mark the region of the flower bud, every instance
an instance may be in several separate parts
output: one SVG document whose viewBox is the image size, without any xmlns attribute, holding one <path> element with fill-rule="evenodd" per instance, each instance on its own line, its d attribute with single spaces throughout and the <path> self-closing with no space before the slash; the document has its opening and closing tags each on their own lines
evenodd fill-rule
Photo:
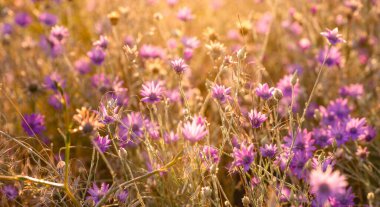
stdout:
<svg viewBox="0 0 380 207">
<path fill-rule="evenodd" d="M 113 11 L 107 15 L 108 18 L 113 26 L 117 25 L 118 21 L 119 21 L 120 17 L 119 13 L 115 11 Z"/>
<path fill-rule="evenodd" d="M 283 94 L 281 90 L 276 88 L 274 91 L 273 96 L 275 99 L 276 100 L 278 101 L 282 99 L 283 98 Z"/>
</svg>

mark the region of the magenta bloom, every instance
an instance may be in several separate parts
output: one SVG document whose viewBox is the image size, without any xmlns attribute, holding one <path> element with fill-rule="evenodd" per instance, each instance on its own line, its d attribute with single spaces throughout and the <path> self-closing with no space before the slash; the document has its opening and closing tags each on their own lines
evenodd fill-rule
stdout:
<svg viewBox="0 0 380 207">
<path fill-rule="evenodd" d="M 331 47 L 329 51 L 327 47 L 323 48 L 325 49 L 321 49 L 317 57 L 318 62 L 321 64 L 324 62 L 327 67 L 340 66 L 341 64 L 341 54 L 337 48 L 333 47 Z M 326 54 L 328 54 L 327 57 L 326 56 Z M 325 58 L 325 56 L 326 57 L 326 61 Z"/>
<path fill-rule="evenodd" d="M 195 49 L 199 47 L 200 43 L 199 39 L 196 37 L 183 37 L 181 40 L 181 41 L 185 48 Z"/>
<path fill-rule="evenodd" d="M 164 139 L 165 143 L 169 143 L 168 144 L 176 142 L 179 140 L 179 136 L 175 133 L 172 131 L 168 132 L 164 134 Z"/>
<path fill-rule="evenodd" d="M 75 70 L 79 72 L 79 73 L 83 75 L 89 73 L 91 69 L 91 63 L 89 59 L 85 57 L 84 57 L 82 58 L 81 58 L 74 62 L 74 66 Z"/>
<path fill-rule="evenodd" d="M 371 126 L 367 126 L 365 132 L 364 136 L 363 136 L 359 139 L 362 140 L 369 142 L 373 140 L 375 138 L 377 134 L 376 130 L 372 127 Z"/>
<path fill-rule="evenodd" d="M 366 131 L 366 122 L 365 118 L 360 118 L 362 119 L 356 118 L 352 118 L 347 122 L 346 126 L 346 130 L 348 135 L 351 139 L 356 140 L 360 137 L 365 135 Z"/>
<path fill-rule="evenodd" d="M 349 136 L 346 131 L 346 127 L 344 123 L 339 123 L 329 127 L 331 137 L 334 139 L 337 144 L 338 147 L 344 144 L 349 141 Z"/>
<path fill-rule="evenodd" d="M 150 81 L 152 82 L 148 82 L 142 85 L 142 89 L 141 89 L 140 93 L 143 98 L 140 100 L 143 101 L 143 102 L 153 104 L 159 102 L 163 99 L 164 92 L 164 88 L 162 86 L 160 82 L 156 81 Z"/>
<path fill-rule="evenodd" d="M 45 118 L 43 115 L 35 113 L 27 115 L 29 114 L 24 115 L 24 119 L 23 119 L 21 124 L 24 130 L 29 136 L 40 135 L 46 130 L 45 123 Z"/>
<path fill-rule="evenodd" d="M 101 65 L 105 59 L 105 52 L 103 51 L 104 50 L 98 47 L 93 48 L 91 51 L 90 50 L 87 54 L 87 55 L 92 61 L 95 65 Z"/>
<path fill-rule="evenodd" d="M 182 129 L 182 133 L 185 139 L 186 139 L 192 142 L 196 142 L 202 140 L 208 133 L 204 119 L 204 118 L 195 116 L 195 117 L 192 118 L 192 121 L 189 121 L 183 124 Z"/>
<path fill-rule="evenodd" d="M 104 152 L 108 151 L 107 150 L 110 146 L 111 141 L 108 136 L 108 135 L 103 137 L 99 135 L 98 137 L 97 135 L 97 137 L 93 139 L 93 143 L 99 148 L 100 152 L 104 153 Z"/>
<path fill-rule="evenodd" d="M 327 147 L 327 146 L 331 145 L 333 140 L 329 130 L 327 130 L 323 128 L 314 128 L 312 132 L 312 137 L 313 139 L 315 144 L 323 148 L 323 147 Z"/>
<path fill-rule="evenodd" d="M 256 95 L 265 100 L 266 100 L 270 99 L 273 95 L 274 91 L 274 89 L 272 86 L 270 89 L 267 83 L 262 84 L 260 83 L 258 87 L 255 89 Z"/>
<path fill-rule="evenodd" d="M 96 47 L 99 47 L 104 50 L 106 50 L 108 46 L 108 44 L 109 42 L 107 37 L 102 35 L 103 36 L 100 36 L 99 40 L 96 41 L 92 44 Z"/>
<path fill-rule="evenodd" d="M 13 32 L 13 27 L 12 25 L 8 23 L 4 23 L 3 25 L 2 23 L 1 33 L 4 35 L 11 35 Z"/>
<path fill-rule="evenodd" d="M 146 119 L 145 122 L 145 128 L 148 133 L 150 137 L 151 138 L 155 140 L 159 139 L 160 137 L 160 133 L 159 131 L 160 129 L 158 125 L 155 121 L 153 121 Z"/>
<path fill-rule="evenodd" d="M 175 59 L 170 62 L 170 64 L 172 68 L 177 74 L 181 74 L 188 69 L 189 69 L 189 67 L 185 62 L 183 59 L 179 58 L 177 59 Z"/>
<path fill-rule="evenodd" d="M 185 22 L 189 21 L 193 19 L 194 19 L 194 17 L 192 13 L 191 9 L 188 8 L 188 7 L 184 7 L 180 9 L 177 14 L 177 18 Z"/>
<path fill-rule="evenodd" d="M 345 188 L 346 188 L 348 184 L 345 177 L 342 175 L 337 171 L 333 171 L 331 166 L 324 171 L 321 168 L 317 169 L 311 171 L 309 178 L 310 188 L 310 192 L 315 195 L 315 199 L 316 203 L 320 206 L 322 206 L 325 204 L 329 197 L 335 197 L 345 193 Z"/>
<path fill-rule="evenodd" d="M 96 205 L 108 191 L 109 189 L 109 184 L 103 183 L 101 184 L 100 188 L 95 184 L 97 183 L 93 183 L 93 187 L 88 190 L 89 197 L 88 195 L 87 199 L 90 200 L 92 200 Z"/>
<path fill-rule="evenodd" d="M 340 96 L 345 97 L 359 98 L 360 97 L 364 94 L 364 89 L 362 84 L 350 84 L 352 85 L 345 86 L 341 88 L 340 88 L 339 92 Z"/>
<path fill-rule="evenodd" d="M 351 111 L 350 107 L 348 105 L 348 100 L 346 99 L 339 98 L 335 100 L 330 102 L 327 108 L 328 112 L 329 112 L 333 113 L 336 117 L 342 120 L 347 119 Z"/>
<path fill-rule="evenodd" d="M 59 93 L 57 93 L 52 95 L 48 98 L 48 103 L 53 107 L 57 110 L 62 110 L 64 105 L 63 105 L 65 102 L 67 106 L 69 103 L 69 97 L 65 92 L 62 98 L 62 95 Z"/>
<path fill-rule="evenodd" d="M 257 112 L 256 109 L 255 110 L 251 110 L 248 114 L 248 117 L 251 124 L 252 128 L 259 128 L 262 124 L 264 122 L 267 120 L 267 116 L 266 115 L 261 113 L 262 112 Z"/>
<path fill-rule="evenodd" d="M 295 133 L 295 138 L 294 143 L 292 148 L 292 152 L 301 154 L 305 156 L 306 157 L 311 157 L 315 148 L 313 145 L 314 144 L 314 140 L 311 137 L 311 133 L 309 133 L 305 128 L 302 132 L 302 130 L 298 130 L 296 134 Z M 291 148 L 293 139 L 291 135 L 289 135 L 284 138 L 285 144 L 286 147 Z"/>
<path fill-rule="evenodd" d="M 202 159 L 205 163 L 209 163 L 216 164 L 219 160 L 219 156 L 218 149 L 214 147 L 210 146 L 204 146 L 201 152 L 200 151 L 200 155 Z"/>
<path fill-rule="evenodd" d="M 140 48 L 139 53 L 140 57 L 144 59 L 152 59 L 156 58 L 163 59 L 165 55 L 165 54 L 164 50 L 160 47 L 155 46 L 151 45 L 144 45 Z"/>
<path fill-rule="evenodd" d="M 27 27 L 32 21 L 32 19 L 29 14 L 24 12 L 20 12 L 15 15 L 14 20 L 16 23 L 17 24 L 22 27 Z"/>
<path fill-rule="evenodd" d="M 118 135 L 121 141 L 121 146 L 124 147 L 128 146 L 132 147 L 136 147 L 141 141 L 143 137 L 144 133 L 144 121 L 143 117 L 140 113 L 136 112 L 133 112 L 129 114 L 120 122 L 119 128 Z"/>
<path fill-rule="evenodd" d="M 222 104 L 223 104 L 232 99 L 230 95 L 231 93 L 231 89 L 230 87 L 226 87 L 223 85 L 214 84 L 211 89 L 212 93 L 212 97 L 218 101 Z"/>
<path fill-rule="evenodd" d="M 6 185 L 2 187 L 2 192 L 6 197 L 6 198 L 10 200 L 14 200 L 19 196 L 19 192 L 17 188 L 15 186 L 11 185 Z"/>
<path fill-rule="evenodd" d="M 244 171 L 248 171 L 252 162 L 254 161 L 255 155 L 254 151 L 253 150 L 253 144 L 250 144 L 248 147 L 243 144 L 241 144 L 240 149 L 234 148 L 233 152 L 234 158 L 233 166 L 239 167 L 243 167 L 244 169 Z"/>
<path fill-rule="evenodd" d="M 277 146 L 273 144 L 267 144 L 262 147 L 260 147 L 260 151 L 262 156 L 264 157 L 273 158 L 276 156 L 277 152 Z"/>
<path fill-rule="evenodd" d="M 123 190 L 118 193 L 117 194 L 117 199 L 120 203 L 124 203 L 126 202 L 129 195 L 129 194 L 128 190 L 124 189 L 126 190 Z"/>
<path fill-rule="evenodd" d="M 50 13 L 46 12 L 42 13 L 41 13 L 38 18 L 39 18 L 40 22 L 41 22 L 46 25 L 49 26 L 53 26 L 57 23 L 57 19 L 58 20 L 56 16 Z"/>
<path fill-rule="evenodd" d="M 69 32 L 67 28 L 63 26 L 55 26 L 51 29 L 50 38 L 55 40 L 57 42 L 61 44 L 65 42 L 67 37 L 69 36 Z"/>
<path fill-rule="evenodd" d="M 352 190 L 350 186 L 344 193 L 334 196 L 336 197 L 331 197 L 329 198 L 329 202 L 331 206 L 332 207 L 343 207 L 341 206 L 348 207 L 353 207 L 355 206 L 355 202 L 354 201 L 355 196 L 352 192 Z"/>
<path fill-rule="evenodd" d="M 61 75 L 56 72 L 54 72 L 47 76 L 45 77 L 44 82 L 44 86 L 48 89 L 50 89 L 56 92 L 57 92 L 59 88 L 64 89 L 66 87 L 66 83 L 65 79 L 63 79 Z"/>
<path fill-rule="evenodd" d="M 345 43 L 346 42 L 342 37 L 342 35 L 338 33 L 338 28 L 334 28 L 333 30 L 326 29 L 326 31 L 324 32 L 319 33 L 326 38 L 329 42 L 331 45 L 335 45 L 341 42 Z"/>
</svg>

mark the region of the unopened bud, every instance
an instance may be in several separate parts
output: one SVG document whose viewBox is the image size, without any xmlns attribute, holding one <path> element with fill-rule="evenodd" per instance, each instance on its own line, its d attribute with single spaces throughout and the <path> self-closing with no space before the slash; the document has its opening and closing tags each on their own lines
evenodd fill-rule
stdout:
<svg viewBox="0 0 380 207">
<path fill-rule="evenodd" d="M 292 77 L 291 80 L 291 85 L 294 86 L 297 84 L 298 80 L 297 72 L 295 72 Z"/>
<path fill-rule="evenodd" d="M 281 90 L 276 88 L 274 91 L 273 96 L 277 101 L 281 100 L 283 98 L 283 94 Z"/>
<path fill-rule="evenodd" d="M 241 48 L 237 53 L 237 56 L 239 60 L 242 60 L 246 58 L 246 47 Z"/>
</svg>

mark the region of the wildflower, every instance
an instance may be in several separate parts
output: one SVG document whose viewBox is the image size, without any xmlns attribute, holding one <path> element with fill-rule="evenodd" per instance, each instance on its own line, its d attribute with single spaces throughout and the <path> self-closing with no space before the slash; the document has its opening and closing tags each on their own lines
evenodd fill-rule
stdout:
<svg viewBox="0 0 380 207">
<path fill-rule="evenodd" d="M 11 185 L 6 185 L 4 186 L 3 186 L 2 190 L 3 194 L 7 197 L 7 199 L 11 200 L 15 200 L 19 195 L 19 191 L 18 190 L 15 186 Z"/>
<path fill-rule="evenodd" d="M 240 147 L 240 149 L 234 148 L 233 152 L 234 158 L 233 166 L 240 167 L 240 166 L 244 168 L 244 171 L 248 171 L 252 162 L 254 161 L 255 155 L 254 151 L 253 150 L 253 144 L 251 144 L 247 147 L 246 145 L 242 144 Z"/>
<path fill-rule="evenodd" d="M 211 146 L 203 146 L 202 151 L 200 153 L 201 158 L 202 158 L 205 163 L 209 163 L 216 164 L 219 160 L 219 156 L 218 149 L 215 148 Z"/>
<path fill-rule="evenodd" d="M 117 100 L 116 100 L 112 98 L 111 99 L 106 101 L 106 103 L 101 102 L 99 109 L 100 119 L 103 124 L 110 124 L 114 122 L 114 121 L 118 119 L 118 113 L 120 109 L 120 107 L 117 103 Z"/>
<path fill-rule="evenodd" d="M 192 121 L 189 121 L 183 124 L 182 129 L 182 133 L 185 139 L 186 139 L 192 142 L 196 142 L 202 140 L 208 133 L 208 132 L 206 128 L 206 124 L 202 117 L 196 117 L 196 116 L 192 118 Z"/>
<path fill-rule="evenodd" d="M 177 141 L 178 141 L 179 137 L 177 134 L 172 131 L 168 132 L 164 134 L 164 139 L 165 143 L 173 143 Z"/>
<path fill-rule="evenodd" d="M 352 118 L 347 122 L 346 126 L 346 130 L 348 135 L 351 139 L 355 140 L 364 135 L 365 134 L 366 126 L 365 128 L 366 122 L 365 118 L 360 118 L 362 119 L 356 118 Z"/>
<path fill-rule="evenodd" d="M 77 114 L 74 115 L 73 118 L 79 125 L 78 127 L 73 130 L 73 132 L 77 132 L 80 131 L 85 134 L 90 134 L 94 132 L 98 129 L 102 127 L 103 127 L 103 125 L 100 121 L 99 116 L 98 114 L 85 107 L 80 108 L 82 109 L 77 109 Z"/>
<path fill-rule="evenodd" d="M 212 97 L 214 98 L 222 104 L 223 104 L 232 99 L 230 95 L 231 93 L 231 89 L 230 87 L 226 87 L 223 85 L 214 84 L 211 89 L 212 91 Z"/>
<path fill-rule="evenodd" d="M 121 145 L 122 147 L 129 146 L 133 147 L 138 145 L 141 141 L 142 136 L 143 138 L 144 132 L 144 121 L 143 117 L 140 113 L 136 112 L 132 112 L 127 115 L 127 117 L 123 118 L 119 126 L 119 128 L 118 135 L 121 141 Z"/>
<path fill-rule="evenodd" d="M 312 137 L 314 141 L 315 144 L 321 147 L 325 147 L 331 145 L 332 143 L 331 135 L 330 134 L 329 135 L 330 131 L 323 128 L 314 128 L 312 133 Z"/>
<path fill-rule="evenodd" d="M 43 50 L 46 54 L 53 58 L 54 58 L 62 54 L 64 50 L 62 44 L 61 44 L 52 38 L 51 37 L 41 36 L 40 40 L 39 45 Z"/>
<path fill-rule="evenodd" d="M 344 144 L 349 141 L 349 137 L 346 131 L 346 127 L 344 123 L 339 123 L 337 124 L 329 127 L 331 137 L 334 139 L 337 144 L 338 147 Z"/>
<path fill-rule="evenodd" d="M 141 89 L 140 93 L 143 97 L 141 100 L 141 101 L 152 104 L 159 102 L 162 100 L 164 92 L 164 88 L 162 86 L 160 82 L 150 81 L 152 82 L 148 82 L 142 85 L 142 89 Z"/>
<path fill-rule="evenodd" d="M 13 27 L 12 25 L 8 23 L 4 23 L 3 25 L 2 23 L 1 33 L 4 35 L 11 35 L 13 31 Z"/>
<path fill-rule="evenodd" d="M 50 13 L 44 12 L 45 13 L 41 13 L 38 18 L 39 18 L 40 21 L 44 24 L 48 26 L 54 26 L 57 22 L 57 16 L 54 15 Z"/>
<path fill-rule="evenodd" d="M 187 7 L 184 7 L 180 9 L 177 14 L 177 18 L 185 22 L 189 21 L 193 19 L 194 19 L 194 17 L 191 10 Z"/>
<path fill-rule="evenodd" d="M 92 86 L 98 89 L 101 94 L 104 94 L 113 91 L 112 86 L 112 81 L 110 77 L 103 73 L 98 73 L 100 74 L 95 74 L 91 79 Z"/>
<path fill-rule="evenodd" d="M 87 54 L 87 55 L 92 61 L 95 65 L 101 65 L 103 62 L 105 58 L 105 52 L 100 48 L 96 47 L 94 48 L 90 51 Z"/>
<path fill-rule="evenodd" d="M 126 189 L 124 190 L 119 191 L 119 193 L 117 195 L 117 199 L 120 203 L 124 203 L 126 202 L 129 195 L 128 189 L 127 191 Z"/>
<path fill-rule="evenodd" d="M 200 43 L 199 39 L 196 37 L 183 37 L 181 40 L 181 41 L 185 48 L 189 48 L 194 49 L 198 48 Z"/>
<path fill-rule="evenodd" d="M 292 158 L 289 166 L 290 170 L 297 178 L 302 179 L 306 178 L 307 173 L 307 169 L 305 169 L 306 163 L 308 162 L 309 158 L 309 156 L 305 156 L 305 154 L 303 153 L 298 153 L 295 153 L 293 158 Z"/>
<path fill-rule="evenodd" d="M 100 152 L 104 153 L 104 152 L 108 151 L 107 150 L 110 146 L 111 141 L 108 137 L 108 135 L 103 137 L 99 135 L 95 139 L 94 137 L 93 143 L 99 148 Z"/>
<path fill-rule="evenodd" d="M 339 92 L 340 96 L 345 97 L 350 97 L 357 98 L 361 97 L 364 93 L 364 89 L 362 84 L 350 84 L 352 85 L 345 86 L 341 88 L 340 88 Z"/>
<path fill-rule="evenodd" d="M 286 75 L 278 82 L 277 87 L 279 89 L 280 89 L 282 93 L 284 98 L 288 100 L 291 100 L 292 96 L 292 93 L 296 94 L 294 95 L 295 97 L 299 94 L 300 90 L 299 86 L 299 82 L 297 80 L 297 83 L 292 87 L 291 83 L 292 77 L 292 75 Z"/>
<path fill-rule="evenodd" d="M 273 87 L 269 88 L 268 84 L 266 83 L 263 84 L 259 83 L 259 86 L 255 89 L 256 95 L 265 100 L 266 100 L 270 99 L 273 95 L 274 93 L 274 89 Z"/>
<path fill-rule="evenodd" d="M 187 61 L 191 60 L 192 56 L 193 58 L 194 49 L 189 48 L 185 48 L 183 52 L 183 58 Z"/>
<path fill-rule="evenodd" d="M 57 110 L 62 110 L 65 103 L 67 106 L 69 103 L 69 97 L 65 92 L 63 96 L 59 93 L 57 93 L 52 95 L 51 95 L 48 100 L 48 103 Z"/>
<path fill-rule="evenodd" d="M 323 48 L 325 49 L 321 49 L 317 57 L 318 62 L 321 64 L 325 63 L 324 64 L 328 67 L 339 66 L 341 65 L 341 54 L 337 48 L 335 47 L 331 47 L 329 50 L 328 47 Z"/>
<path fill-rule="evenodd" d="M 253 176 L 250 182 L 252 188 L 256 187 L 259 183 L 260 184 L 261 181 L 260 180 L 258 177 L 254 176 L 254 178 Z"/>
<path fill-rule="evenodd" d="M 21 13 L 17 13 L 14 18 L 15 23 L 22 27 L 27 27 L 32 21 L 32 19 L 29 14 L 24 12 L 19 12 Z"/>
<path fill-rule="evenodd" d="M 345 43 L 346 42 L 342 37 L 342 35 L 338 33 L 338 28 L 334 28 L 333 30 L 326 29 L 326 31 L 324 32 L 319 33 L 326 38 L 329 42 L 331 45 L 335 45 L 341 42 Z"/>
<path fill-rule="evenodd" d="M 251 124 L 252 128 L 259 128 L 262 124 L 262 123 L 266 121 L 267 117 L 266 115 L 261 113 L 262 112 L 257 112 L 256 109 L 255 110 L 251 110 L 248 114 L 248 117 Z"/>
<path fill-rule="evenodd" d="M 100 36 L 99 40 L 96 41 L 92 44 L 96 47 L 98 47 L 104 50 L 106 50 L 108 46 L 108 44 L 109 42 L 107 37 L 102 35 L 103 36 Z"/>
<path fill-rule="evenodd" d="M 146 119 L 145 122 L 145 128 L 151 138 L 155 140 L 159 139 L 160 135 L 159 131 L 159 127 L 157 123 L 154 121 L 153 121 Z"/>
<path fill-rule="evenodd" d="M 317 169 L 321 168 L 324 173 L 330 165 L 330 167 L 334 167 L 336 163 L 336 161 L 332 158 L 334 157 L 327 157 L 327 158 L 321 161 L 320 162 L 317 158 L 313 158 L 312 161 L 312 167 L 313 169 Z"/>
<path fill-rule="evenodd" d="M 66 27 L 62 26 L 55 26 L 51 29 L 50 38 L 51 38 L 59 43 L 64 43 L 66 39 L 69 35 L 68 29 Z"/>
<path fill-rule="evenodd" d="M 309 39 L 307 38 L 303 38 L 299 40 L 298 45 L 302 51 L 306 51 L 306 50 L 310 49 L 311 45 L 311 43 Z"/>
<path fill-rule="evenodd" d="M 50 89 L 56 92 L 60 89 L 64 89 L 66 87 L 66 83 L 65 79 L 63 79 L 61 75 L 56 72 L 54 72 L 49 75 L 45 77 L 44 82 L 44 86 L 48 89 Z"/>
<path fill-rule="evenodd" d="M 360 140 L 365 140 L 363 141 L 369 142 L 373 140 L 376 136 L 377 135 L 376 131 L 373 127 L 369 126 L 366 126 L 364 135 L 360 137 Z"/>
<path fill-rule="evenodd" d="M 342 120 L 347 119 L 351 111 L 350 107 L 348 105 L 348 100 L 346 99 L 339 98 L 335 100 L 330 102 L 327 108 L 328 112 L 330 112 L 336 116 L 338 118 Z"/>
<path fill-rule="evenodd" d="M 349 207 L 353 207 L 355 204 L 354 200 L 355 196 L 352 192 L 352 188 L 350 186 L 344 193 L 336 195 L 335 197 L 331 197 L 329 198 L 329 202 L 331 206 L 332 207 L 343 207 L 341 206 Z"/>
<path fill-rule="evenodd" d="M 190 67 L 185 63 L 185 61 L 183 59 L 179 58 L 177 59 L 175 59 L 170 62 L 170 64 L 172 68 L 177 74 L 181 74 Z"/>
<path fill-rule="evenodd" d="M 74 66 L 75 70 L 79 72 L 79 73 L 83 75 L 89 73 L 91 69 L 90 63 L 91 63 L 89 59 L 87 57 L 83 57 L 74 62 Z"/>
<path fill-rule="evenodd" d="M 46 130 L 45 123 L 45 116 L 42 115 L 37 113 L 33 113 L 31 114 L 27 114 L 23 116 L 23 119 L 21 125 L 24 130 L 28 135 L 29 136 L 40 135 Z"/>
<path fill-rule="evenodd" d="M 163 59 L 165 55 L 165 54 L 164 50 L 160 47 L 155 46 L 151 45 L 142 45 L 142 46 L 139 51 L 139 54 L 141 58 L 146 59 L 152 59 L 156 58 Z"/>
<path fill-rule="evenodd" d="M 276 156 L 277 150 L 277 146 L 273 144 L 266 144 L 265 146 L 261 147 L 260 148 L 261 155 L 264 157 L 273 158 Z"/>
<path fill-rule="evenodd" d="M 285 146 L 289 148 L 290 149 L 292 145 L 292 152 L 301 154 L 307 157 L 311 157 L 313 152 L 315 149 L 314 145 L 313 147 L 314 141 L 311 137 L 311 133 L 310 133 L 305 129 L 303 130 L 299 129 L 295 135 L 294 143 L 293 144 L 293 139 L 291 135 L 289 135 L 284 138 L 285 144 Z"/>
<path fill-rule="evenodd" d="M 330 166 L 324 172 L 321 168 L 317 169 L 311 171 L 309 178 L 310 185 L 310 189 L 311 193 L 315 195 L 316 202 L 321 206 L 325 204 L 329 197 L 335 197 L 345 192 L 345 189 L 348 184 L 345 177 L 342 175 L 337 171 L 333 171 L 332 167 Z"/>
<path fill-rule="evenodd" d="M 91 200 L 96 204 L 101 200 L 108 191 L 109 189 L 109 184 L 103 183 L 101 184 L 100 189 L 94 182 L 92 189 L 91 187 L 88 191 L 89 195 L 87 198 L 89 200 Z"/>
</svg>

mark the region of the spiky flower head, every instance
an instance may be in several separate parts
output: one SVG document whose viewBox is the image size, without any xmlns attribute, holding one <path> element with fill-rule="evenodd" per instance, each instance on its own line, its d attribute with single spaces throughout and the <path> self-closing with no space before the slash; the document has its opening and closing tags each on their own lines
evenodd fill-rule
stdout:
<svg viewBox="0 0 380 207">
<path fill-rule="evenodd" d="M 99 135 L 97 136 L 93 139 L 93 142 L 102 153 L 106 152 L 107 150 L 110 146 L 111 140 L 110 140 L 108 135 L 107 135 L 103 137 Z"/>
<path fill-rule="evenodd" d="M 142 85 L 142 89 L 141 89 L 140 93 L 143 98 L 140 100 L 146 103 L 153 104 L 154 104 L 161 101 L 163 98 L 164 93 L 164 89 L 161 83 L 157 81 L 150 81 L 152 82 L 148 82 Z"/>
<path fill-rule="evenodd" d="M 177 74 L 181 74 L 188 69 L 189 69 L 189 67 L 186 63 L 182 58 L 178 58 L 173 60 L 170 62 L 170 64 L 172 68 Z"/>
<path fill-rule="evenodd" d="M 212 93 L 212 97 L 218 101 L 222 104 L 223 104 L 232 99 L 230 95 L 231 93 L 231 88 L 223 85 L 214 84 L 211 89 Z"/>
<path fill-rule="evenodd" d="M 248 146 L 244 145 L 246 144 L 241 144 L 239 150 L 238 148 L 234 148 L 233 150 L 233 154 L 234 158 L 233 165 L 235 167 L 243 167 L 244 171 L 248 171 L 250 168 L 251 163 L 254 161 L 255 155 L 254 151 L 253 150 L 253 144 L 251 144 Z"/>
<path fill-rule="evenodd" d="M 255 109 L 253 110 L 251 110 L 248 114 L 248 118 L 251 124 L 252 128 L 259 128 L 262 124 L 264 122 L 267 120 L 267 116 L 264 114 L 260 112 L 259 112 Z"/>
<path fill-rule="evenodd" d="M 342 37 L 342 35 L 338 33 L 338 28 L 334 28 L 333 30 L 328 29 L 327 28 L 325 32 L 321 32 L 320 34 L 326 38 L 329 42 L 331 45 L 335 45 L 341 42 L 345 43 L 346 42 Z"/>
<path fill-rule="evenodd" d="M 45 116 L 42 115 L 37 113 L 33 113 L 31 114 L 27 114 L 23 116 L 23 119 L 21 124 L 24 130 L 28 135 L 29 136 L 41 135 L 46 129 L 45 124 Z"/>
<path fill-rule="evenodd" d="M 194 116 L 191 121 L 187 121 L 187 122 L 183 124 L 182 129 L 182 133 L 185 139 L 186 139 L 192 142 L 196 142 L 202 140 L 208 133 L 208 129 L 207 131 L 206 124 L 204 118 L 196 116 Z"/>
<path fill-rule="evenodd" d="M 274 89 L 273 87 L 269 88 L 268 84 L 266 83 L 263 84 L 259 83 L 258 87 L 256 87 L 255 91 L 257 96 L 258 96 L 263 99 L 266 100 L 270 99 L 273 95 L 274 93 Z"/>
<path fill-rule="evenodd" d="M 95 184 L 97 183 L 93 183 L 93 187 L 88 190 L 89 197 L 88 195 L 87 200 L 91 200 L 92 201 L 96 204 L 102 199 L 104 195 L 108 192 L 109 188 L 109 184 L 103 183 L 101 184 L 100 188 Z"/>
</svg>

